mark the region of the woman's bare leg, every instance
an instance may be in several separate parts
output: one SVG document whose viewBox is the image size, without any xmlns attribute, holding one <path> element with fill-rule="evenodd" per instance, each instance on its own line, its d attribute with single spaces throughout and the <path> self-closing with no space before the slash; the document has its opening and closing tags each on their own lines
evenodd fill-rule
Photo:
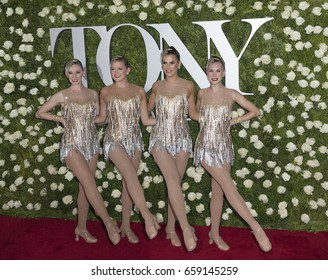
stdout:
<svg viewBox="0 0 328 280">
<path fill-rule="evenodd" d="M 67 165 L 72 171 L 74 175 L 82 186 L 86 197 L 89 202 L 97 213 L 105 225 L 108 232 L 109 237 L 114 244 L 118 243 L 120 238 L 118 233 L 119 231 L 116 225 L 111 217 L 109 216 L 102 197 L 98 191 L 93 170 L 90 167 L 88 163 L 85 159 L 83 155 L 75 151 L 71 151 L 71 153 L 67 156 L 65 160 Z"/>
<path fill-rule="evenodd" d="M 166 152 L 156 150 L 152 152 L 153 156 L 163 175 L 167 186 L 168 191 L 169 203 L 170 203 L 183 231 L 184 239 L 186 247 L 188 251 L 195 249 L 196 245 L 196 238 L 188 222 L 184 203 L 184 199 L 181 188 L 181 179 L 175 159 L 171 155 Z"/>
<path fill-rule="evenodd" d="M 128 191 L 126 182 L 125 181 L 123 177 L 122 184 L 122 219 L 121 228 L 122 236 L 126 235 L 130 243 L 138 243 L 139 241 L 138 237 L 135 234 L 132 230 L 130 226 L 130 222 L 131 214 L 133 206 L 133 201 Z M 134 156 L 131 159 L 136 172 L 138 170 L 141 158 L 141 153 L 140 151 L 136 151 Z"/>
<path fill-rule="evenodd" d="M 230 172 L 225 168 L 218 168 L 209 166 L 204 162 L 202 162 L 203 167 L 207 170 L 214 180 L 219 184 L 231 206 L 235 209 L 242 219 L 250 226 L 258 241 L 262 249 L 262 250 L 267 251 L 271 250 L 271 243 L 269 243 L 268 239 L 261 227 L 259 223 L 254 219 L 246 205 L 245 201 L 239 193 L 230 175 Z M 261 246 L 260 242 L 264 243 L 268 243 L 263 246 Z M 266 247 L 268 250 L 262 248 L 262 247 Z"/>
<path fill-rule="evenodd" d="M 97 242 L 97 239 L 90 234 L 87 229 L 87 221 L 89 210 L 89 203 L 87 199 L 82 185 L 79 182 L 78 186 L 79 190 L 78 189 L 77 206 L 77 218 L 78 222 L 76 230 L 75 228 L 76 239 L 79 240 L 79 236 L 81 236 L 85 241 L 89 243 L 93 243 Z M 88 163 L 89 167 L 93 173 L 95 175 L 98 158 L 98 154 L 94 156 L 88 161 Z"/>
<path fill-rule="evenodd" d="M 177 217 L 176 216 L 172 208 L 170 201 L 168 201 L 168 216 L 166 230 L 167 235 L 167 239 L 170 239 L 173 246 L 177 247 L 181 246 L 181 242 L 177 234 L 176 235 L 175 226 Z M 180 185 L 186 169 L 188 161 L 189 156 L 188 153 L 184 152 L 179 152 L 181 153 L 178 153 L 175 160 L 178 171 L 180 178 Z"/>
<path fill-rule="evenodd" d="M 214 241 L 218 248 L 225 251 L 229 250 L 229 247 L 224 241 L 221 237 L 219 233 L 220 222 L 222 214 L 223 202 L 224 194 L 220 185 L 212 178 L 211 183 L 211 187 L 212 191 L 210 203 L 211 228 L 210 232 L 209 233 L 209 242 L 211 245 Z M 224 167 L 230 170 L 230 166 L 226 165 L 228 166 Z"/>
<path fill-rule="evenodd" d="M 136 170 L 132 160 L 123 148 L 119 147 L 109 152 L 109 156 L 111 160 L 122 176 L 126 184 L 128 192 L 136 206 L 140 212 L 145 221 L 146 227 L 146 232 L 150 239 L 154 238 L 157 234 L 157 230 L 159 227 L 153 216 L 149 210 L 147 206 L 146 201 L 142 187 L 140 184 Z"/>
</svg>

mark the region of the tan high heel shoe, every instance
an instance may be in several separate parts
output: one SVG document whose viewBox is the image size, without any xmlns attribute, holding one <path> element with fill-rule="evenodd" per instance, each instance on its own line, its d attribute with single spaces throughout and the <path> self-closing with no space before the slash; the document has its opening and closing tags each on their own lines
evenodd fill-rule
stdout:
<svg viewBox="0 0 328 280">
<path fill-rule="evenodd" d="M 211 232 L 209 232 L 209 244 L 213 244 L 213 242 L 215 243 L 220 250 L 224 251 L 228 251 L 230 248 L 221 237 L 222 236 L 216 235 L 218 236 L 212 236 Z"/>
<path fill-rule="evenodd" d="M 251 232 L 254 234 L 254 235 L 262 251 L 267 252 L 268 252 L 272 249 L 272 245 L 269 239 L 266 235 L 263 229 L 261 227 L 256 230 Z"/>
<path fill-rule="evenodd" d="M 189 227 L 188 227 L 184 229 L 183 230 L 184 243 L 187 250 L 189 252 L 193 251 L 196 247 L 197 243 L 195 242 L 198 240 L 195 234 L 194 229 L 195 228 Z"/>
<path fill-rule="evenodd" d="M 107 233 L 110 240 L 113 244 L 113 245 L 117 245 L 119 243 L 120 239 L 120 234 L 119 236 L 120 231 L 117 225 L 116 221 L 115 221 L 111 218 L 109 223 L 106 227 Z"/>
<path fill-rule="evenodd" d="M 98 241 L 96 237 L 92 236 L 87 230 L 80 230 L 77 226 L 75 229 L 75 241 L 79 241 L 79 238 L 82 237 L 85 241 L 87 243 L 96 243 Z"/>
<path fill-rule="evenodd" d="M 147 234 L 150 240 L 156 237 L 158 232 L 158 229 L 160 229 L 160 227 L 155 217 L 155 216 L 152 215 L 146 219 L 145 220 L 145 229 Z"/>
<path fill-rule="evenodd" d="M 126 236 L 129 242 L 135 244 L 137 244 L 139 241 L 138 237 L 135 234 L 131 228 L 124 228 L 122 227 L 120 228 L 121 232 L 121 237 L 124 238 Z"/>
<path fill-rule="evenodd" d="M 178 236 L 174 230 L 172 231 L 167 231 L 166 229 L 166 239 L 170 239 L 171 240 L 171 244 L 175 247 L 179 247 L 181 246 L 181 242 Z"/>
</svg>

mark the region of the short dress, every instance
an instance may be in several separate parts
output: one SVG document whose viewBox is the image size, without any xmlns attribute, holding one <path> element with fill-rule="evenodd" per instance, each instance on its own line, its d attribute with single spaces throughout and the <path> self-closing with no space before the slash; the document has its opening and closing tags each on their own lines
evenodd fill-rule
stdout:
<svg viewBox="0 0 328 280">
<path fill-rule="evenodd" d="M 192 153 L 192 141 L 189 128 L 187 121 L 188 111 L 188 106 L 187 89 L 175 88 L 173 92 L 168 93 L 163 85 L 164 80 L 159 83 L 155 101 L 156 123 L 152 128 L 149 143 L 149 150 L 150 154 L 153 150 L 166 151 L 174 157 L 181 151 Z"/>
<path fill-rule="evenodd" d="M 93 156 L 99 152 L 99 144 L 98 133 L 94 122 L 97 114 L 95 99 L 85 100 L 79 100 L 76 98 L 66 95 L 65 97 L 66 103 L 62 105 L 62 115 L 65 120 L 66 124 L 62 137 L 60 147 L 60 159 L 63 163 L 72 150 L 74 150 L 82 154 L 86 160 L 90 160 Z"/>
<path fill-rule="evenodd" d="M 204 92 L 200 106 L 199 115 L 199 120 L 200 130 L 195 142 L 194 153 L 194 165 L 199 166 L 203 160 L 208 165 L 212 167 L 222 167 L 226 164 L 232 165 L 234 160 L 234 153 L 232 140 L 230 132 L 230 124 L 232 108 L 234 101 L 230 95 L 223 94 L 219 98 L 215 98 L 207 91 Z"/>
<path fill-rule="evenodd" d="M 104 156 L 106 160 L 108 160 L 110 151 L 118 147 L 122 147 L 128 154 L 132 158 L 135 154 L 136 150 L 143 151 L 143 144 L 142 133 L 140 127 L 140 98 L 136 93 L 134 96 L 128 99 L 121 99 L 117 97 L 114 98 L 107 103 L 107 127 L 105 131 L 103 148 L 104 150 Z"/>
</svg>

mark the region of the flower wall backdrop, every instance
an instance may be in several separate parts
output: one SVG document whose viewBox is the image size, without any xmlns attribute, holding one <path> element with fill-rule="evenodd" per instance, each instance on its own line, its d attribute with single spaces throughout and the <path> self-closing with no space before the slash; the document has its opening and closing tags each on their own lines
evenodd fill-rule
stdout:
<svg viewBox="0 0 328 280">
<path fill-rule="evenodd" d="M 254 92 L 248 98 L 262 110 L 262 116 L 232 129 L 236 158 L 232 171 L 232 176 L 252 213 L 264 227 L 314 231 L 328 231 L 328 181 L 327 177 L 328 133 L 327 93 L 328 85 L 328 12 L 328 2 L 318 0 L 308 1 L 249 1 L 216 1 L 212 0 L 178 1 L 144 0 L 120 1 L 97 0 L 93 1 L 71 0 L 62 1 L 48 0 L 0 0 L 0 169 L 0 214 L 25 217 L 56 217 L 74 219 L 76 215 L 75 202 L 77 183 L 72 174 L 59 160 L 59 144 L 62 128 L 54 123 L 35 119 L 35 110 L 53 93 L 68 85 L 63 73 L 63 64 L 72 57 L 72 45 L 70 32 L 64 32 L 57 44 L 55 55 L 51 55 L 49 28 L 72 26 L 114 26 L 124 23 L 131 23 L 146 28 L 149 23 L 169 23 L 201 66 L 207 59 L 206 36 L 202 28 L 192 24 L 193 21 L 231 20 L 222 27 L 236 54 L 240 52 L 250 33 L 250 26 L 240 19 L 272 17 L 271 21 L 263 25 L 255 34 L 240 61 L 240 88 L 245 92 Z M 194 168 L 191 158 L 182 185 L 186 200 L 186 210 L 191 223 L 201 225 L 209 224 L 210 179 L 202 168 Z M 113 35 L 111 54 L 124 54 L 132 64 L 131 82 L 143 85 L 146 75 L 146 54 L 141 36 L 134 28 L 124 27 Z M 145 150 L 139 170 L 140 179 L 151 211 L 162 221 L 166 221 L 166 189 L 161 175 L 149 153 Z M 121 209 L 121 177 L 110 162 L 105 162 L 101 152 L 96 175 L 98 187 L 104 198 L 110 214 L 119 220 Z M 86 30 L 87 68 L 90 87 L 99 91 L 103 84 L 97 72 L 95 52 L 100 40 L 95 32 Z M 229 205 L 225 203 L 222 223 L 226 226 L 245 226 L 242 221 Z M 198 124 L 190 120 L 193 139 L 197 136 Z M 148 144 L 149 131 L 144 128 L 145 148 Z M 181 68 L 181 77 L 190 78 L 186 70 Z M 139 222 L 139 213 L 135 211 L 132 219 Z M 236 107 L 233 114 L 243 114 L 242 109 Z M 160 37 L 155 30 L 148 30 L 156 38 Z M 99 126 L 99 135 L 103 135 L 104 127 Z M 211 45 L 212 54 L 218 54 L 216 49 Z M 96 215 L 90 214 L 90 219 L 95 219 Z"/>
</svg>

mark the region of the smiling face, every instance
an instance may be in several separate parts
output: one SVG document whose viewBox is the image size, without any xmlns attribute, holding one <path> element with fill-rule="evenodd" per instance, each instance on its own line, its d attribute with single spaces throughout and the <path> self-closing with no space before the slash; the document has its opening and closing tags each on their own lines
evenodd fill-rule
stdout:
<svg viewBox="0 0 328 280">
<path fill-rule="evenodd" d="M 162 68 L 166 77 L 171 77 L 177 75 L 178 70 L 180 65 L 180 62 L 176 56 L 177 55 L 168 54 L 170 55 L 164 55 L 162 59 Z"/>
<path fill-rule="evenodd" d="M 225 70 L 223 64 L 220 62 L 214 62 L 209 64 L 206 71 L 208 80 L 212 85 L 221 83 L 223 78 L 225 75 Z"/>
<path fill-rule="evenodd" d="M 126 67 L 125 63 L 123 61 L 117 60 L 111 63 L 111 73 L 112 79 L 116 82 L 124 81 L 126 78 L 127 80 L 127 76 L 130 71 L 130 67 Z"/>
<path fill-rule="evenodd" d="M 73 64 L 66 70 L 65 74 L 67 78 L 71 84 L 72 85 L 76 85 L 82 83 L 82 79 L 84 74 L 84 70 L 82 68 L 80 64 Z"/>
</svg>

